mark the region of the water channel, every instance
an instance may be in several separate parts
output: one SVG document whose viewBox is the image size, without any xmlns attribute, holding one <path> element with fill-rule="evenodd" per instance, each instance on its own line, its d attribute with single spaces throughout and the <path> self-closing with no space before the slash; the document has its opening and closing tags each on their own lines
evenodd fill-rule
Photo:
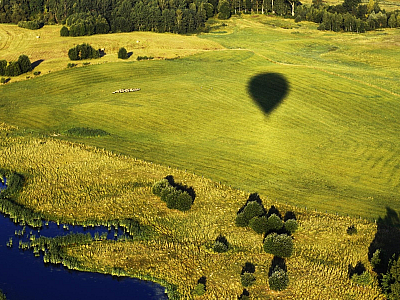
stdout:
<svg viewBox="0 0 400 300">
<path fill-rule="evenodd" d="M 148 300 L 168 299 L 165 293 L 165 288 L 155 283 L 127 277 L 117 277 L 109 275 L 87 272 L 71 271 L 59 265 L 45 264 L 42 256 L 36 257 L 31 250 L 22 250 L 18 249 L 19 240 L 28 241 L 29 234 L 35 234 L 37 238 L 41 236 L 52 237 L 74 233 L 85 233 L 90 232 L 93 237 L 96 232 L 102 233 L 107 232 L 107 239 L 113 239 L 124 232 L 111 230 L 103 226 L 85 228 L 81 226 L 65 226 L 50 222 L 45 224 L 40 230 L 22 226 L 15 224 L 6 216 L 0 213 L 0 288 L 5 294 L 8 300 L 41 300 L 46 299 L 69 300 L 73 299 L 78 300 L 108 300 L 112 299 L 123 300 L 127 299 Z M 12 247 L 6 246 L 11 237 L 13 241 Z M 20 236 L 15 235 L 19 231 L 25 232 Z"/>
</svg>

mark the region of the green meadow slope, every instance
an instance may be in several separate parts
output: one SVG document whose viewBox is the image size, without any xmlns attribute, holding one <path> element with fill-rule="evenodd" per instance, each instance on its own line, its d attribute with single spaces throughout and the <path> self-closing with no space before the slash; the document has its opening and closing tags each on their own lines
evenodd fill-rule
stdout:
<svg viewBox="0 0 400 300">
<path fill-rule="evenodd" d="M 400 37 L 398 30 L 388 30 L 358 35 L 316 31 L 313 24 L 293 22 L 264 16 L 230 20 L 210 33 L 192 37 L 214 45 L 215 50 L 204 50 L 197 54 L 174 60 L 112 62 L 64 70 L 24 81 L 7 84 L 0 87 L 0 120 L 36 135 L 54 135 L 61 139 L 80 142 L 154 162 L 183 169 L 252 192 L 256 191 L 272 200 L 317 210 L 373 218 L 384 214 L 385 205 L 399 210 L 400 170 L 400 142 L 398 138 L 400 113 L 399 54 L 396 50 Z M 104 130 L 111 135 L 90 138 L 71 136 L 66 131 L 75 127 L 87 127 Z M 141 88 L 141 92 L 118 94 L 111 94 L 118 88 Z M 272 99 L 277 102 L 274 110 L 268 111 L 262 109 Z M 258 86 L 257 76 L 269 79 Z M 174 41 L 189 38 L 173 35 Z M 85 37 L 87 43 L 98 37 Z"/>
</svg>

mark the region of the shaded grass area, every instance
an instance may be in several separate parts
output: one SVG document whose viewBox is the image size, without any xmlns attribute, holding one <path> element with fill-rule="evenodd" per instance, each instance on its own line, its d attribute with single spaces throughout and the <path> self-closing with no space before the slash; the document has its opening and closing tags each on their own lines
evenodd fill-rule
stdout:
<svg viewBox="0 0 400 300">
<path fill-rule="evenodd" d="M 67 134 L 74 136 L 83 137 L 89 137 L 104 136 L 109 135 L 109 133 L 101 129 L 94 129 L 86 127 L 75 127 L 67 130 Z"/>
<path fill-rule="evenodd" d="M 200 278 L 205 277 L 207 281 L 207 292 L 200 299 L 236 299 L 243 291 L 240 278 L 241 271 L 246 262 L 251 262 L 255 267 L 256 283 L 247 289 L 254 298 L 271 299 L 344 299 L 348 297 L 358 299 L 383 299 L 379 294 L 375 280 L 368 286 L 360 289 L 348 279 L 348 266 L 362 262 L 368 272 L 372 272 L 368 262 L 368 248 L 376 231 L 376 225 L 363 220 L 314 212 L 279 204 L 267 199 L 263 199 L 265 207 L 275 204 L 282 214 L 288 211 L 295 211 L 300 227 L 294 237 L 296 241 L 294 255 L 286 261 L 290 279 L 289 289 L 279 293 L 270 291 L 267 282 L 272 256 L 262 250 L 262 236 L 247 228 L 239 228 L 234 225 L 237 211 L 246 201 L 250 194 L 183 171 L 137 160 L 132 158 L 81 145 L 44 138 L 21 137 L 0 131 L 0 165 L 5 168 L 11 168 L 25 175 L 26 179 L 25 185 L 16 200 L 20 204 L 47 215 L 53 220 L 59 220 L 71 223 L 89 220 L 134 219 L 154 230 L 153 238 L 128 241 L 95 241 L 82 245 L 68 246 L 65 253 L 72 258 L 75 267 L 81 270 L 132 276 L 145 279 L 156 279 L 176 286 L 183 299 L 191 298 L 193 289 Z M 164 203 L 150 191 L 152 184 L 167 174 L 173 175 L 176 181 L 194 188 L 196 192 L 196 200 L 188 213 L 168 209 Z M 230 246 L 226 253 L 215 253 L 212 249 L 213 242 L 220 234 L 227 238 Z M 357 229 L 357 235 L 346 235 L 346 229 L 353 224 Z"/>
</svg>

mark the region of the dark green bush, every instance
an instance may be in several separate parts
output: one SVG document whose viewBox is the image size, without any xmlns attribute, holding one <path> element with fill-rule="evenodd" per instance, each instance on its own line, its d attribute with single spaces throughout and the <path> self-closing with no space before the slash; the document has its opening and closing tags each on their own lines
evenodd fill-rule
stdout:
<svg viewBox="0 0 400 300">
<path fill-rule="evenodd" d="M 226 19 L 230 18 L 231 14 L 231 11 L 229 2 L 225 0 L 223 0 L 218 2 L 218 18 L 221 19 Z"/>
<path fill-rule="evenodd" d="M 219 241 L 215 241 L 213 247 L 213 251 L 219 253 L 223 253 L 227 251 L 228 249 L 228 247 L 223 243 Z"/>
<path fill-rule="evenodd" d="M 185 191 L 184 192 L 180 192 L 176 200 L 176 206 L 175 208 L 181 211 L 186 211 L 190 209 L 193 202 L 193 200 L 191 196 Z"/>
<path fill-rule="evenodd" d="M 63 26 L 60 31 L 60 36 L 65 36 L 63 37 L 68 36 L 69 36 L 69 29 L 65 26 Z"/>
<path fill-rule="evenodd" d="M 118 54 L 118 58 L 121 59 L 128 59 L 127 49 L 126 51 L 126 49 L 122 47 L 122 48 L 119 49 Z"/>
<path fill-rule="evenodd" d="M 382 288 L 385 294 L 389 300 L 396 300 L 400 299 L 400 258 L 396 260 L 395 261 L 395 256 L 393 256 L 389 263 L 387 273 L 383 275 L 382 282 Z"/>
<path fill-rule="evenodd" d="M 20 55 L 17 62 L 20 66 L 21 72 L 24 73 L 28 72 L 32 70 L 32 65 L 28 56 L 24 55 Z"/>
<path fill-rule="evenodd" d="M 152 193 L 157 196 L 161 197 L 161 194 L 162 190 L 168 186 L 169 186 L 168 180 L 164 179 L 163 179 L 159 181 L 158 181 L 153 185 L 152 189 Z"/>
<path fill-rule="evenodd" d="M 283 227 L 283 223 L 281 219 L 278 215 L 274 214 L 273 214 L 269 216 L 268 221 L 268 228 L 271 230 L 277 231 L 281 229 Z"/>
<path fill-rule="evenodd" d="M 6 70 L 5 75 L 8 76 L 18 76 L 22 74 L 22 72 L 20 66 L 18 62 L 10 62 L 7 67 Z"/>
<path fill-rule="evenodd" d="M 0 60 L 0 76 L 4 76 L 6 74 L 7 62 L 6 60 Z"/>
<path fill-rule="evenodd" d="M 297 230 L 298 226 L 298 224 L 296 220 L 292 219 L 288 219 L 284 224 L 284 226 L 287 232 L 292 233 L 293 233 Z"/>
<path fill-rule="evenodd" d="M 161 190 L 160 197 L 163 202 L 167 202 L 167 199 L 169 195 L 177 191 L 176 190 L 176 189 L 169 185 L 165 187 L 165 188 Z"/>
<path fill-rule="evenodd" d="M 278 267 L 277 267 L 272 274 L 268 279 L 269 285 L 271 290 L 277 291 L 281 291 L 285 289 L 286 289 L 289 284 L 289 278 L 286 272 Z"/>
<path fill-rule="evenodd" d="M 288 234 L 282 234 L 272 233 L 267 236 L 264 242 L 263 248 L 266 253 L 269 253 L 279 257 L 289 257 L 292 255 L 293 249 L 293 241 L 292 237 L 287 235 Z"/>
<path fill-rule="evenodd" d="M 261 234 L 265 233 L 269 230 L 268 219 L 264 216 L 260 217 L 256 217 L 252 218 L 249 222 L 249 227 L 253 229 L 256 233 Z"/>
<path fill-rule="evenodd" d="M 255 283 L 256 279 L 254 275 L 251 273 L 246 272 L 241 275 L 241 280 L 242 286 L 247 287 L 251 286 Z"/>
<path fill-rule="evenodd" d="M 261 205 L 255 201 L 252 201 L 247 204 L 242 212 L 247 220 L 247 224 L 252 218 L 261 216 L 265 213 L 264 212 L 262 205 Z"/>
<path fill-rule="evenodd" d="M 357 233 L 357 230 L 355 226 L 353 225 L 352 225 L 348 227 L 346 231 L 348 233 L 346 234 L 353 235 Z"/>
<path fill-rule="evenodd" d="M 243 213 L 238 213 L 240 214 L 237 214 L 235 221 L 236 226 L 242 227 L 246 227 L 247 226 L 249 222 Z"/>
<path fill-rule="evenodd" d="M 162 179 L 154 184 L 152 188 L 152 193 L 160 197 L 162 201 L 166 202 L 168 208 L 173 209 L 177 209 L 181 211 L 186 211 L 190 209 L 193 202 L 193 198 L 189 194 L 188 192 L 179 190 L 174 187 L 170 185 L 168 179 Z"/>
<path fill-rule="evenodd" d="M 36 76 L 41 74 L 41 72 L 39 71 L 35 71 L 33 74 Z"/>
</svg>

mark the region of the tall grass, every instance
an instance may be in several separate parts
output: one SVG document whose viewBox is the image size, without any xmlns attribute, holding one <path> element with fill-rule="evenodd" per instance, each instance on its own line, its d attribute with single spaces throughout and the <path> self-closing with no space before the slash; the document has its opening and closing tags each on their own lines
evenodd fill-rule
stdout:
<svg viewBox="0 0 400 300">
<path fill-rule="evenodd" d="M 294 254 L 287 262 L 290 280 L 289 288 L 281 293 L 272 292 L 268 286 L 268 271 L 273 257 L 262 250 L 262 236 L 247 228 L 235 227 L 236 212 L 248 198 L 248 193 L 184 171 L 138 160 L 87 146 L 45 138 L 9 136 L 2 140 L 0 151 L 0 165 L 4 168 L 16 170 L 26 176 L 25 186 L 15 201 L 45 215 L 48 219 L 82 223 L 86 220 L 135 219 L 152 228 L 155 232 L 151 239 L 120 241 L 95 241 L 79 245 L 67 245 L 64 253 L 67 266 L 81 270 L 132 276 L 147 279 L 152 278 L 175 286 L 183 299 L 190 299 L 198 279 L 204 275 L 207 279 L 207 292 L 201 299 L 235 299 L 243 292 L 239 274 L 245 262 L 252 262 L 256 267 L 256 283 L 248 289 L 255 299 L 344 299 L 348 297 L 358 299 L 385 299 L 379 295 L 376 279 L 371 285 L 360 288 L 348 279 L 348 267 L 361 261 L 372 274 L 367 258 L 368 248 L 376 231 L 376 225 L 360 219 L 336 216 L 279 204 L 270 198 L 262 197 L 265 206 L 276 205 L 283 215 L 288 210 L 295 211 L 300 226 L 294 237 L 296 241 Z M 151 187 L 153 183 L 168 174 L 172 174 L 177 181 L 195 188 L 196 198 L 191 209 L 187 213 L 168 209 L 160 199 L 152 194 Z M 231 248 L 225 253 L 217 253 L 212 250 L 212 244 L 218 235 L 226 236 Z M 351 225 L 356 225 L 357 235 L 346 235 L 346 229 Z"/>
</svg>

